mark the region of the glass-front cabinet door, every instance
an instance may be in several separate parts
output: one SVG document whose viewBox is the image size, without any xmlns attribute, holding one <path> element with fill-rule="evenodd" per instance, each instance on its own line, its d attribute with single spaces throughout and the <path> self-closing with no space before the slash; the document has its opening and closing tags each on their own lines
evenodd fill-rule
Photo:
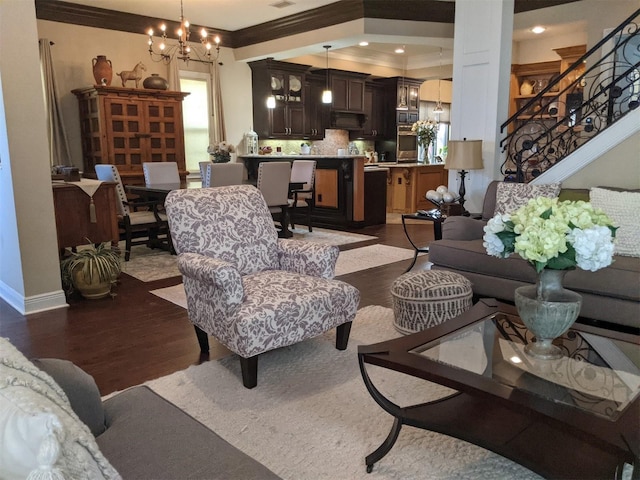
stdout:
<svg viewBox="0 0 640 480">
<path fill-rule="evenodd" d="M 288 74 L 288 101 L 297 103 L 301 104 L 302 100 L 303 82 L 304 80 L 301 74 Z"/>
</svg>

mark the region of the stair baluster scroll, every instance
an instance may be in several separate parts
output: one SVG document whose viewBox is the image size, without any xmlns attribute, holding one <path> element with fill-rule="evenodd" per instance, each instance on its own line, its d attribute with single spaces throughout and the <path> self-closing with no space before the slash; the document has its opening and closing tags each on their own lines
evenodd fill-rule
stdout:
<svg viewBox="0 0 640 480">
<path fill-rule="evenodd" d="M 549 169 L 631 111 L 637 108 L 640 102 L 640 9 L 635 12 L 527 102 L 501 126 L 501 133 L 507 133 L 500 143 L 505 159 L 501 166 L 501 172 L 507 181 L 527 183 Z"/>
</svg>

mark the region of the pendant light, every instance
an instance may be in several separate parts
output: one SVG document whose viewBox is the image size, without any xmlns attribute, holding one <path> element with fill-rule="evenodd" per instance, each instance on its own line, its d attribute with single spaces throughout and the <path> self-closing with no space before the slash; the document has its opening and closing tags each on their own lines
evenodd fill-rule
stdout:
<svg viewBox="0 0 640 480">
<path fill-rule="evenodd" d="M 433 111 L 434 114 L 438 116 L 437 118 L 439 119 L 439 115 L 444 112 L 441 102 L 441 94 L 442 60 L 442 48 L 440 48 L 439 58 L 439 62 L 438 95 L 438 100 L 436 105 Z"/>
<path fill-rule="evenodd" d="M 276 105 L 276 100 L 275 96 L 273 92 L 273 86 L 270 86 L 271 90 L 269 95 L 267 96 L 266 103 L 266 107 L 269 109 L 275 109 Z M 270 67 L 270 63 L 273 58 L 270 56 L 267 60 L 267 67 L 270 85 L 273 85 L 273 80 Z"/>
<path fill-rule="evenodd" d="M 326 45 L 322 47 L 326 50 L 326 87 L 322 94 L 322 103 L 327 104 L 332 104 L 332 92 L 329 87 L 329 56 L 328 56 L 331 45 Z"/>
</svg>

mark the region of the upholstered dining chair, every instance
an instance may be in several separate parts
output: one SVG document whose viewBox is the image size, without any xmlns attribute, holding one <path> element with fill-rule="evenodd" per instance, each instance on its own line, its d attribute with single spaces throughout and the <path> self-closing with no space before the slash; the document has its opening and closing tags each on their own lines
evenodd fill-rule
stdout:
<svg viewBox="0 0 640 480">
<path fill-rule="evenodd" d="M 143 170 L 145 182 L 146 185 L 161 184 L 180 184 L 180 178 L 177 162 L 143 162 Z"/>
<path fill-rule="evenodd" d="M 171 249 L 170 240 L 166 215 L 157 211 L 159 205 L 157 201 L 135 201 L 135 210 L 127 199 L 122 181 L 116 166 L 108 164 L 100 164 L 95 166 L 95 171 L 98 179 L 102 181 L 116 182 L 118 221 L 121 232 L 121 240 L 125 240 L 125 261 L 129 261 L 132 246 L 143 244 L 149 245 L 155 242 L 166 243 L 168 248 Z M 139 208 L 144 210 L 136 210 Z"/>
<path fill-rule="evenodd" d="M 200 161 L 199 163 L 200 179 L 201 177 L 202 186 L 204 187 L 205 180 L 207 168 L 208 164 L 209 165 L 213 163 L 210 161 Z"/>
<path fill-rule="evenodd" d="M 289 192 L 289 185 L 291 173 L 291 163 L 286 161 L 278 162 L 279 161 L 271 162 L 268 161 L 259 163 L 258 172 L 257 187 L 263 195 L 270 212 L 273 218 L 277 218 L 280 223 L 281 230 L 281 234 L 286 236 L 289 224 L 289 214 L 288 210 L 289 206 L 288 198 Z"/>
<path fill-rule="evenodd" d="M 173 190 L 167 197 L 165 204 L 171 232 L 186 293 L 189 319 L 194 324 L 201 351 L 209 352 L 208 333 L 239 356 L 243 383 L 246 388 L 256 387 L 258 356 L 273 349 L 294 344 L 336 328 L 336 349 L 346 350 L 350 330 L 359 302 L 359 291 L 351 285 L 334 279 L 335 265 L 339 252 L 338 247 L 288 239 L 279 239 L 268 207 L 261 192 L 251 184 L 212 188 Z"/>
<path fill-rule="evenodd" d="M 209 162 L 209 165 L 206 165 L 205 176 L 202 185 L 203 188 L 211 187 L 215 187 L 233 185 L 239 185 L 243 183 L 244 169 L 244 165 L 240 163 L 215 163 Z"/>
<path fill-rule="evenodd" d="M 304 183 L 303 188 L 290 191 L 289 206 L 289 214 L 291 222 L 291 227 L 295 229 L 294 218 L 299 210 L 305 210 L 308 229 L 312 233 L 312 227 L 311 214 L 314 203 L 315 188 L 314 187 L 316 164 L 316 160 L 294 160 L 292 163 L 290 183 Z"/>
</svg>

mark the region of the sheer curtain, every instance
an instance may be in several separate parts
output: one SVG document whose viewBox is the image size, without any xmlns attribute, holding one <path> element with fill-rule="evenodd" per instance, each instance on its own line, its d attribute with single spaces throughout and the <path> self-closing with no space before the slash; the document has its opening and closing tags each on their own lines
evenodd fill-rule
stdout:
<svg viewBox="0 0 640 480">
<path fill-rule="evenodd" d="M 51 166 L 58 165 L 70 165 L 70 150 L 57 90 L 51 52 L 51 43 L 46 37 L 39 40 L 40 59 L 43 82 L 44 95 L 46 104 L 45 106 L 47 118 L 47 127 L 50 157 L 49 160 Z"/>
<path fill-rule="evenodd" d="M 180 78 L 178 65 L 178 61 L 175 57 L 171 59 L 168 65 L 168 74 L 169 90 L 174 91 L 181 91 L 180 84 Z"/>
<path fill-rule="evenodd" d="M 210 64 L 211 86 L 212 90 L 211 95 L 212 106 L 211 107 L 211 114 L 213 118 L 213 143 L 216 144 L 222 141 L 226 140 L 226 129 L 224 119 L 221 86 L 220 87 L 219 62 L 215 62 Z"/>
</svg>

